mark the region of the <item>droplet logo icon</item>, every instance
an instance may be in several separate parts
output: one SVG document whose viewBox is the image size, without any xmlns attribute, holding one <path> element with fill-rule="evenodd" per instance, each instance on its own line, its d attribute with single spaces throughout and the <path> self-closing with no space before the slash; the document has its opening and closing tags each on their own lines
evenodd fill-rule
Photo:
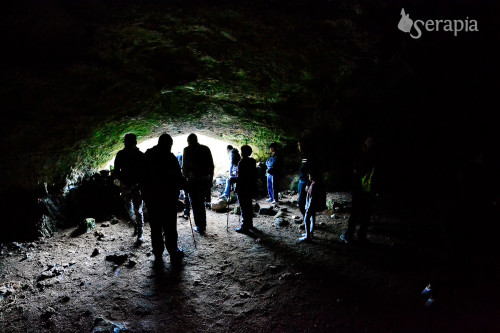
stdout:
<svg viewBox="0 0 500 333">
<path fill-rule="evenodd" d="M 409 18 L 409 14 L 406 14 L 403 7 L 400 14 L 401 16 L 400 22 L 399 20 L 398 26 L 399 30 L 400 30 L 406 33 L 410 33 L 411 29 L 413 25 L 413 20 Z"/>
<path fill-rule="evenodd" d="M 401 17 L 398 25 L 398 29 L 403 32 L 409 34 L 412 39 L 419 39 L 422 35 L 422 31 L 424 30 L 428 32 L 452 32 L 454 37 L 458 36 L 459 32 L 478 32 L 478 22 L 474 19 L 469 19 L 468 15 L 465 19 L 429 19 L 425 20 L 419 19 L 414 20 L 410 19 L 409 14 L 406 14 L 404 8 L 402 8 L 400 13 Z"/>
</svg>

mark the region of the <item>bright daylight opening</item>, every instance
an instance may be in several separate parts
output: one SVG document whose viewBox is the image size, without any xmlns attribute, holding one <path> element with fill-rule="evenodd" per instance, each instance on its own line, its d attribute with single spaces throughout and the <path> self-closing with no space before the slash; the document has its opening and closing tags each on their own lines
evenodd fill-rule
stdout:
<svg viewBox="0 0 500 333">
<path fill-rule="evenodd" d="M 239 150 L 239 147 L 233 143 L 228 142 L 212 138 L 201 134 L 195 133 L 198 138 L 198 142 L 209 147 L 211 151 L 215 166 L 215 175 L 222 174 L 228 171 L 229 159 L 226 148 L 230 144 Z M 187 138 L 189 134 L 184 134 L 186 135 L 172 136 L 173 144 L 171 152 L 175 155 L 181 154 L 187 145 Z M 153 138 L 147 139 L 138 143 L 138 147 L 142 152 L 146 152 L 146 150 L 158 144 L 158 136 Z M 104 164 L 103 168 L 108 169 L 114 164 L 114 158 Z"/>
</svg>

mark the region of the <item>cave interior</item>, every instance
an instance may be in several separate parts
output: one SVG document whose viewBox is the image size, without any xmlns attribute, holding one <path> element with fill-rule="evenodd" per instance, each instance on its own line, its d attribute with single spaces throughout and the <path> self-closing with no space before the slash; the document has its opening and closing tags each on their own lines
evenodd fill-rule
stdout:
<svg viewBox="0 0 500 333">
<path fill-rule="evenodd" d="M 494 246 L 499 229 L 498 124 L 495 108 L 498 94 L 498 4 L 493 1 L 246 1 L 87 1 L 22 1 L 2 3 L 0 81 L 0 191 L 1 197 L 0 322 L 9 331 L 194 331 L 412 332 L 473 331 L 498 332 L 498 260 Z M 227 157 L 225 145 L 250 145 L 261 167 L 260 192 L 254 199 L 262 208 L 267 205 L 262 167 L 269 155 L 268 144 L 278 142 L 283 162 L 282 190 L 289 226 L 278 225 L 275 218 L 256 214 L 255 223 L 261 233 L 249 238 L 233 232 L 238 216 L 232 209 L 222 213 L 208 210 L 208 237 L 192 236 L 188 222 L 178 219 L 179 240 L 186 253 L 183 268 L 175 269 L 167 263 L 160 273 L 151 267 L 151 243 L 147 239 L 140 249 L 133 246 L 130 225 L 116 196 L 117 189 L 101 187 L 110 177 L 107 172 L 127 133 L 136 133 L 142 151 L 155 145 L 159 134 L 168 133 L 174 138 L 174 155 L 185 146 L 187 134 L 196 133 L 210 147 L 216 161 L 216 174 L 223 174 Z M 367 136 L 374 137 L 377 149 L 377 197 L 366 247 L 345 244 L 338 238 L 348 222 L 353 159 Z M 317 217 L 319 240 L 312 244 L 298 244 L 302 224 L 293 222 L 292 215 L 300 215 L 296 206 L 297 175 L 301 160 L 296 141 L 305 136 L 311 140 L 320 159 L 330 207 Z M 419 39 L 398 29 L 402 7 L 413 20 L 423 22 Z M 424 22 L 440 19 L 471 26 L 474 19 L 478 31 L 455 31 Z M 89 217 L 97 224 L 91 232 L 75 235 L 74 230 Z M 116 264 L 104 258 L 113 253 L 125 253 L 128 261 Z M 434 298 L 422 290 L 430 283 Z"/>
</svg>

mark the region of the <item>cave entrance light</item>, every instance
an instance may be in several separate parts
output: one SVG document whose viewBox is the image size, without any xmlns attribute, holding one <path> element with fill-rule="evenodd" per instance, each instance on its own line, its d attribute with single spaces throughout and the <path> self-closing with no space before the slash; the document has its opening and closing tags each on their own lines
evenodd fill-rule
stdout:
<svg viewBox="0 0 500 333">
<path fill-rule="evenodd" d="M 235 144 L 230 142 L 217 139 L 197 133 L 195 133 L 198 138 L 198 142 L 209 147 L 211 151 L 215 166 L 215 175 L 222 174 L 228 171 L 229 159 L 226 148 L 230 144 L 239 149 L 239 147 Z M 185 135 L 173 136 L 173 144 L 171 152 L 175 155 L 182 154 L 183 150 L 187 145 L 187 140 L 188 134 L 183 134 Z M 158 144 L 158 137 L 154 137 L 139 142 L 137 146 L 142 152 L 146 152 L 146 150 Z M 109 168 L 109 166 L 114 165 L 114 158 L 105 164 L 105 168 Z"/>
</svg>

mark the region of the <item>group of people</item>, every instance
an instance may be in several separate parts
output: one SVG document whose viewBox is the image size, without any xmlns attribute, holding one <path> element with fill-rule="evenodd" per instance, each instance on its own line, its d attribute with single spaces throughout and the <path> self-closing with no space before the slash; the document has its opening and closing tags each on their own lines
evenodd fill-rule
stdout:
<svg viewBox="0 0 500 333">
<path fill-rule="evenodd" d="M 165 247 L 173 263 L 178 263 L 183 256 L 183 251 L 177 247 L 177 204 L 182 190 L 185 198 L 184 216 L 189 219 L 192 208 L 195 226 L 194 231 L 204 236 L 207 227 L 205 203 L 210 200 L 214 174 L 214 163 L 209 147 L 199 144 L 196 134 L 190 134 L 187 139 L 187 145 L 184 149 L 182 155 L 175 156 L 171 151 L 173 140 L 169 134 L 161 134 L 157 145 L 143 153 L 138 148 L 136 134 L 130 133 L 124 136 L 124 149 L 120 150 L 115 159 L 113 175 L 119 182 L 122 198 L 134 224 L 134 234 L 137 238 L 136 245 L 143 244 L 144 215 L 142 210 L 146 203 L 151 229 L 151 238 L 155 262 L 161 263 Z M 250 157 L 253 148 L 245 144 L 241 149 L 241 154 L 231 146 L 227 147 L 231 157 L 230 176 L 227 183 L 225 192 L 229 198 L 231 188 L 235 188 L 241 211 L 242 220 L 240 227 L 235 231 L 244 233 L 253 228 L 253 217 L 252 198 L 255 191 L 256 175 L 256 160 Z"/>
<path fill-rule="evenodd" d="M 374 174 L 375 166 L 374 141 L 372 137 L 367 137 L 355 159 L 353 166 L 352 209 L 347 228 L 340 237 L 343 242 L 347 244 L 352 243 L 358 224 L 359 230 L 357 237 L 360 244 L 366 242 L 366 236 L 374 201 Z M 326 194 L 323 181 L 321 164 L 310 138 L 305 136 L 299 140 L 297 148 L 301 155 L 301 164 L 299 169 L 298 196 L 298 207 L 303 217 L 305 232 L 299 239 L 300 242 L 312 242 L 314 233 L 316 217 L 317 212 L 326 209 Z M 278 154 L 278 145 L 274 143 L 269 146 L 270 156 L 266 163 L 267 188 L 269 197 L 268 202 L 278 203 L 278 189 L 281 161 Z"/>
<path fill-rule="evenodd" d="M 203 236 L 206 229 L 206 215 L 204 203 L 212 185 L 214 170 L 214 163 L 210 149 L 206 146 L 199 144 L 196 134 L 190 134 L 187 139 L 188 146 L 184 149 L 181 163 L 171 151 L 173 140 L 169 134 L 162 134 L 159 138 L 157 145 L 143 153 L 137 148 L 137 138 L 133 133 L 125 134 L 124 143 L 125 148 L 119 151 L 115 159 L 113 174 L 120 183 L 121 195 L 129 212 L 134 216 L 135 228 L 134 235 L 137 235 L 137 243 L 142 244 L 144 223 L 143 208 L 143 200 L 147 207 L 151 229 L 151 238 L 155 262 L 161 263 L 165 247 L 173 263 L 178 263 L 184 254 L 177 246 L 177 204 L 181 188 L 186 193 L 193 211 L 195 226 L 194 230 Z"/>
<path fill-rule="evenodd" d="M 156 262 L 161 262 L 165 247 L 173 263 L 178 263 L 184 255 L 177 245 L 177 204 L 182 190 L 185 204 L 184 215 L 188 219 L 192 208 L 195 226 L 194 231 L 201 235 L 205 234 L 207 226 L 206 220 L 205 201 L 209 201 L 214 174 L 214 164 L 211 152 L 207 146 L 200 144 L 195 134 L 190 134 L 187 139 L 187 145 L 184 149 L 182 155 L 175 156 L 171 151 L 173 140 L 169 134 L 161 134 L 157 145 L 143 153 L 138 149 L 136 136 L 130 132 L 124 136 L 124 147 L 116 156 L 113 173 L 114 177 L 119 180 L 122 197 L 135 225 L 134 232 L 139 246 L 143 241 L 144 216 L 143 211 L 144 201 L 147 207 L 151 229 L 151 240 Z M 303 216 L 305 231 L 299 242 L 312 242 L 317 212 L 323 210 L 326 204 L 326 195 L 322 180 L 322 175 L 318 158 L 312 149 L 313 145 L 306 138 L 298 141 L 298 149 L 302 156 L 299 172 L 298 195 L 298 207 Z M 241 156 L 237 149 L 228 144 L 227 149 L 229 156 L 229 175 L 221 198 L 229 199 L 233 188 L 240 206 L 242 221 L 236 232 L 247 233 L 253 228 L 253 210 L 252 201 L 257 181 L 257 173 L 256 160 L 251 157 L 252 149 L 248 144 L 241 147 Z M 354 180 L 352 210 L 347 229 L 340 238 L 348 244 L 353 238 L 357 224 L 361 225 L 358 237 L 362 242 L 365 238 L 373 201 L 371 186 L 374 171 L 373 140 L 368 137 L 354 165 Z M 269 146 L 270 156 L 266 163 L 266 171 L 268 202 L 278 204 L 278 187 L 281 164 L 277 143 L 273 143 Z"/>
</svg>

